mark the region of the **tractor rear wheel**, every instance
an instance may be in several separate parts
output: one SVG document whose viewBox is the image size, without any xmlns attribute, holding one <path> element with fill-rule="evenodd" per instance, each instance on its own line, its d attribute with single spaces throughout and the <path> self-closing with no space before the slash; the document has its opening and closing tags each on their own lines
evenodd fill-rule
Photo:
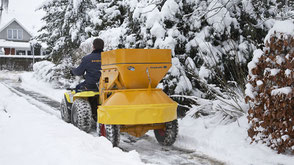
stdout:
<svg viewBox="0 0 294 165">
<path fill-rule="evenodd" d="M 97 126 L 98 135 L 101 136 L 103 136 L 107 138 L 113 145 L 113 147 L 117 147 L 119 145 L 120 139 L 120 130 L 118 125 L 113 125 L 99 124 L 99 126 Z"/>
<path fill-rule="evenodd" d="M 60 105 L 60 110 L 62 119 L 66 122 L 69 123 L 71 122 L 70 109 L 69 110 L 65 99 L 66 98 L 63 98 Z"/>
<path fill-rule="evenodd" d="M 160 144 L 164 146 L 171 146 L 176 140 L 178 132 L 178 123 L 177 119 L 170 122 L 165 123 L 165 129 L 160 129 L 154 130 L 154 133 L 156 138 L 159 143 Z"/>
<path fill-rule="evenodd" d="M 83 98 L 78 98 L 73 102 L 71 116 L 71 121 L 73 124 L 74 125 L 80 129 L 86 132 L 90 132 L 91 127 L 92 123 L 92 115 L 91 106 L 87 99 Z"/>
</svg>

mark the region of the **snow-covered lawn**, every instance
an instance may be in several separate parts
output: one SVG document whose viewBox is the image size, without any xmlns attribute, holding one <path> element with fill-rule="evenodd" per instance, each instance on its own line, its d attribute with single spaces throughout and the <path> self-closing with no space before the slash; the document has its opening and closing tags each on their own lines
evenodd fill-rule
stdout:
<svg viewBox="0 0 294 165">
<path fill-rule="evenodd" d="M 20 97 L 13 93 L 6 87 L 0 83 L 0 165 L 16 165 L 20 164 L 25 165 L 78 165 L 86 164 L 84 165 L 111 164 L 119 164 L 134 165 L 143 164 L 141 161 L 137 152 L 133 151 L 127 153 L 117 148 L 113 148 L 110 142 L 103 137 L 93 137 L 95 136 L 83 132 L 71 125 L 64 122 L 60 119 L 41 110 L 29 103 L 24 98 Z"/>
</svg>

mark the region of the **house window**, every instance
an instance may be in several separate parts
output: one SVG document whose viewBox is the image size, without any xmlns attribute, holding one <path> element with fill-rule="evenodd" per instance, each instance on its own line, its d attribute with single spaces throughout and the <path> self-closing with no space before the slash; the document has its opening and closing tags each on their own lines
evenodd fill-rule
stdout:
<svg viewBox="0 0 294 165">
<path fill-rule="evenodd" d="M 21 40 L 23 39 L 23 31 L 22 30 L 18 30 L 18 39 Z"/>
<path fill-rule="evenodd" d="M 13 31 L 13 39 L 17 39 L 17 30 L 15 28 Z"/>
<path fill-rule="evenodd" d="M 23 38 L 23 30 L 19 29 L 8 29 L 7 32 L 7 38 L 9 39 L 18 40 L 22 40 Z"/>
<path fill-rule="evenodd" d="M 26 53 L 26 51 L 24 50 L 16 50 L 16 55 L 25 55 Z"/>
<path fill-rule="evenodd" d="M 13 30 L 9 29 L 8 32 L 7 36 L 8 34 L 7 38 L 9 39 L 12 39 L 12 31 Z"/>
</svg>

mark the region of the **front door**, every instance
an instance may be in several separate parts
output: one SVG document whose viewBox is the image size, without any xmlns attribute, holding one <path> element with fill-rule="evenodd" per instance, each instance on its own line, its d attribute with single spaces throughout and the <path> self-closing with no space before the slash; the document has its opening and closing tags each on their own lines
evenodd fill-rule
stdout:
<svg viewBox="0 0 294 165">
<path fill-rule="evenodd" d="M 15 55 L 15 48 L 4 48 L 5 54 L 6 55 Z"/>
<path fill-rule="evenodd" d="M 4 48 L 5 54 L 5 55 L 9 55 L 10 53 L 10 48 Z"/>
</svg>

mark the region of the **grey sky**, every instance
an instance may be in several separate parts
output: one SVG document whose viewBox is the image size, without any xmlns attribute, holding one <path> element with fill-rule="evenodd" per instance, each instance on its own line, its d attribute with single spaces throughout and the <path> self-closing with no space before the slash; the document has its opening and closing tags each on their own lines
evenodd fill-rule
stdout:
<svg viewBox="0 0 294 165">
<path fill-rule="evenodd" d="M 2 16 L 2 20 L 0 24 L 0 28 L 6 24 L 11 20 L 15 18 L 31 32 L 31 33 L 35 34 L 42 24 L 41 19 L 43 15 L 44 17 L 44 12 L 39 10 L 40 11 L 34 11 L 46 0 L 9 0 L 8 12 L 4 11 Z"/>
</svg>

